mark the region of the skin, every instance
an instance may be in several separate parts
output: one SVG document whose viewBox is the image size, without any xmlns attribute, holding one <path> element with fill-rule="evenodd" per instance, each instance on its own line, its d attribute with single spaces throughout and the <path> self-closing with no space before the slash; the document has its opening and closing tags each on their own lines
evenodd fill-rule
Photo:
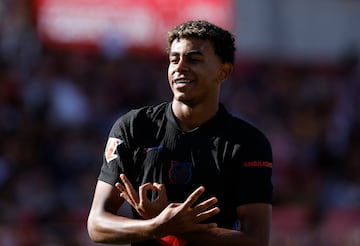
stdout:
<svg viewBox="0 0 360 246">
<path fill-rule="evenodd" d="M 271 205 L 257 203 L 259 204 L 253 204 L 238 206 L 237 211 L 238 217 L 241 222 L 242 231 L 231 230 L 224 228 L 214 227 L 207 230 L 180 233 L 172 234 L 192 243 L 194 245 L 207 245 L 212 246 L 219 245 L 246 245 L 250 246 L 255 245 L 262 245 L 266 246 L 269 245 L 269 240 L 271 216 Z M 157 183 L 151 184 L 150 182 L 139 187 L 139 192 L 137 192 L 124 174 L 120 174 L 121 183 L 116 183 L 116 187 L 120 192 L 120 196 L 126 200 L 145 218 L 149 218 L 158 213 L 161 213 L 162 209 L 161 208 L 166 206 L 167 200 L 165 186 L 160 187 Z M 145 194 L 150 190 L 156 190 L 158 193 L 158 197 L 151 202 Z M 202 202 L 199 206 L 203 205 Z"/>
<path fill-rule="evenodd" d="M 228 63 L 222 63 L 220 59 L 215 53 L 214 49 L 210 41 L 193 38 L 183 38 L 178 40 L 174 40 L 170 48 L 169 57 L 168 78 L 169 84 L 173 94 L 172 108 L 180 126 L 185 131 L 190 130 L 199 126 L 213 117 L 216 113 L 218 109 L 220 86 L 228 77 L 232 70 L 232 64 Z"/>
<path fill-rule="evenodd" d="M 199 231 L 205 231 L 216 226 L 216 224 L 201 224 L 201 222 L 218 213 L 220 209 L 212 206 L 217 202 L 216 198 L 211 198 L 199 204 L 195 205 L 199 197 L 204 191 L 204 187 L 200 187 L 193 192 L 183 203 L 170 203 L 155 217 L 151 219 L 139 220 L 125 217 L 117 215 L 117 212 L 125 200 L 119 196 L 118 190 L 114 187 L 102 181 L 98 181 L 96 188 L 92 205 L 88 218 L 88 230 L 90 238 L 95 242 L 100 243 L 110 243 L 123 244 L 154 239 L 159 239 L 167 235 L 174 235 L 178 233 L 183 233 Z"/>
<path fill-rule="evenodd" d="M 152 239 L 157 239 L 167 235 L 175 235 L 195 245 L 252 245 L 265 246 L 269 245 L 269 241 L 271 218 L 271 205 L 263 203 L 242 205 L 237 208 L 236 212 L 241 224 L 241 231 L 217 227 L 215 224 L 200 224 L 206 219 L 218 213 L 219 209 L 213 206 L 218 201 L 215 197 L 199 203 L 198 199 L 205 187 L 198 187 L 182 204 L 168 203 L 165 185 L 154 183 L 143 184 L 136 190 L 127 179 L 125 175 L 120 175 L 122 183 L 117 183 L 115 187 L 98 180 L 92 205 L 88 218 L 88 231 L 92 241 L 104 243 L 128 243 Z M 185 131 L 191 130 L 205 123 L 215 115 L 218 109 L 220 87 L 232 72 L 232 64 L 222 62 L 215 52 L 211 41 L 194 38 L 180 38 L 171 44 L 169 56 L 168 78 L 170 87 L 173 93 L 172 109 L 179 125 Z M 120 216 L 115 214 L 126 199 L 138 212 L 145 220 L 137 220 Z M 146 194 L 147 190 L 156 190 L 159 196 L 153 201 L 148 200 Z"/>
</svg>

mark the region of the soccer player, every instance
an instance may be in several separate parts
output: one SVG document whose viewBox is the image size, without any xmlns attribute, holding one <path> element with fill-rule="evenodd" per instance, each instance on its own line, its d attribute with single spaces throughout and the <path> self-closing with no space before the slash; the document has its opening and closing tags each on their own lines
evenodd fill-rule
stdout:
<svg viewBox="0 0 360 246">
<path fill-rule="evenodd" d="M 173 94 L 172 101 L 132 110 L 120 117 L 113 125 L 106 145 L 102 167 L 98 179 L 91 209 L 88 218 L 88 230 L 90 237 L 94 242 L 119 244 L 126 243 L 137 245 L 269 245 L 272 204 L 272 153 L 269 141 L 261 131 L 247 122 L 230 114 L 219 100 L 221 85 L 232 73 L 235 53 L 234 36 L 228 31 L 204 20 L 184 22 L 168 32 L 168 81 Z M 125 201 L 132 205 L 133 216 L 118 215 L 119 209 Z"/>
</svg>

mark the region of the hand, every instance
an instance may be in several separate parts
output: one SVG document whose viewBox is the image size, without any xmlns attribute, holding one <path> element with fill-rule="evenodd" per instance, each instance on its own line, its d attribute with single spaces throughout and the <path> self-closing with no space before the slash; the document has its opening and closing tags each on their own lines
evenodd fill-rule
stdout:
<svg viewBox="0 0 360 246">
<path fill-rule="evenodd" d="M 149 219 L 154 217 L 158 215 L 168 204 L 168 200 L 167 198 L 165 186 L 163 184 L 153 183 L 154 184 L 148 183 L 144 184 L 139 187 L 139 192 L 136 191 L 130 182 L 127 178 L 125 174 L 120 174 L 120 178 L 124 184 L 119 183 L 119 182 L 115 184 L 116 188 L 121 192 L 120 195 L 123 198 L 145 219 Z M 149 190 L 156 191 L 158 196 L 152 201 L 148 200 L 147 194 Z"/>
<path fill-rule="evenodd" d="M 189 232 L 206 230 L 217 227 L 216 223 L 202 224 L 200 223 L 216 214 L 220 211 L 218 207 L 212 207 L 218 200 L 214 197 L 206 200 L 197 205 L 192 208 L 194 204 L 199 198 L 201 194 L 206 190 L 201 186 L 194 191 L 183 203 L 171 203 L 157 216 L 153 218 L 156 226 L 155 234 L 157 238 L 168 235 L 178 235 Z"/>
</svg>

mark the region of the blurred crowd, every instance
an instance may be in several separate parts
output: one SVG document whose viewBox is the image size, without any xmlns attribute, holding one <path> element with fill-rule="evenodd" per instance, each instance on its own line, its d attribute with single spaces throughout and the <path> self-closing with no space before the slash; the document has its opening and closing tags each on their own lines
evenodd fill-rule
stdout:
<svg viewBox="0 0 360 246">
<path fill-rule="evenodd" d="M 109 56 L 108 52 L 86 53 L 46 48 L 37 37 L 27 1 L 5 1 L 0 1 L 0 245 L 9 246 L 56 245 L 93 245 L 88 238 L 86 230 L 86 218 L 102 161 L 102 156 L 108 132 L 115 119 L 130 109 L 171 100 L 167 79 L 167 58 L 165 53 L 154 54 L 120 53 L 116 56 Z M 360 221 L 360 67 L 358 51 L 349 51 L 343 58 L 333 62 L 316 64 L 276 59 L 253 60 L 239 58 L 233 75 L 223 86 L 222 101 L 232 113 L 252 122 L 265 132 L 272 144 L 274 160 L 273 178 L 274 184 L 274 245 L 313 245 L 315 239 L 318 245 L 357 245 L 360 241 L 360 224 L 352 220 Z M 329 235 L 324 236 L 321 231 L 330 215 L 334 215 L 336 230 L 341 231 L 341 223 L 349 223 L 349 228 L 342 227 L 347 236 L 338 244 L 334 240 L 329 244 Z M 289 237 L 291 227 L 296 228 L 299 238 Z M 318 233 L 309 235 L 309 231 Z"/>
</svg>

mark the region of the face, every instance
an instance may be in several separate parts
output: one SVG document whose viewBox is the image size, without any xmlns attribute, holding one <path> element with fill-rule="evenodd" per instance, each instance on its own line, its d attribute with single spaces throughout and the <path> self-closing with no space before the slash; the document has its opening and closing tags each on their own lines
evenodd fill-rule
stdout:
<svg viewBox="0 0 360 246">
<path fill-rule="evenodd" d="M 226 79 L 227 75 L 224 66 L 226 66 L 215 53 L 214 49 L 210 41 L 196 38 L 181 38 L 181 39 L 173 41 L 170 48 L 169 57 L 168 78 L 170 86 L 174 96 L 173 99 L 192 106 L 203 103 L 217 101 L 221 83 Z"/>
</svg>

